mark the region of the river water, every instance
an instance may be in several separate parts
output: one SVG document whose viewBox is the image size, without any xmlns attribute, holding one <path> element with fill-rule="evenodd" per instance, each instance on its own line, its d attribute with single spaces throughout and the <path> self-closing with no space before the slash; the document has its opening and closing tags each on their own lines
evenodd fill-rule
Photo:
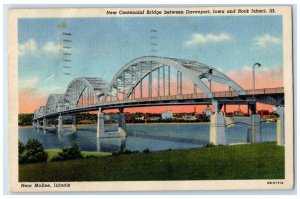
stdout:
<svg viewBox="0 0 300 199">
<path fill-rule="evenodd" d="M 44 149 L 53 149 L 70 147 L 73 142 L 78 144 L 81 150 L 90 151 L 100 151 L 111 152 L 120 150 L 122 148 L 133 151 L 137 150 L 142 152 L 145 148 L 151 151 L 186 148 L 196 148 L 205 146 L 209 141 L 209 124 L 150 124 L 145 125 L 126 125 L 127 138 L 96 138 L 96 126 L 79 126 L 76 133 L 72 133 L 70 128 L 65 128 L 63 133 L 58 133 L 55 131 L 49 131 L 45 132 L 41 129 L 27 128 L 19 128 L 19 140 L 24 143 L 26 143 L 28 139 L 33 138 L 38 139 L 43 145 Z M 247 128 L 236 125 L 226 129 L 226 140 L 227 144 L 247 142 Z M 276 141 L 276 123 L 261 123 L 262 140 L 263 142 Z M 118 128 L 115 126 L 106 126 L 106 130 L 114 131 Z"/>
</svg>

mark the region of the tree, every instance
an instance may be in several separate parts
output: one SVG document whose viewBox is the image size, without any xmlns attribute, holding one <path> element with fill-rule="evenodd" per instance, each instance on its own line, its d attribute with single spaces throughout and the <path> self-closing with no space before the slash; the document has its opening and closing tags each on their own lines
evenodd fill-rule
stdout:
<svg viewBox="0 0 300 199">
<path fill-rule="evenodd" d="M 43 162 L 47 161 L 47 154 L 44 150 L 43 146 L 42 145 L 38 140 L 34 139 L 29 139 L 26 144 L 25 147 L 25 151 L 24 148 L 23 149 L 22 144 L 19 144 L 19 160 L 20 163 L 30 163 Z M 20 153 L 21 152 L 22 150 L 22 153 Z"/>
<path fill-rule="evenodd" d="M 24 155 L 25 149 L 26 149 L 24 144 L 23 143 L 19 141 L 18 146 L 18 153 L 19 163 L 25 162 L 24 161 Z"/>
<path fill-rule="evenodd" d="M 62 149 L 62 152 L 59 152 L 57 157 L 55 157 L 50 161 L 57 161 L 66 160 L 79 159 L 83 158 L 79 149 L 79 147 L 75 142 L 70 148 L 66 148 Z"/>
<path fill-rule="evenodd" d="M 25 150 L 26 149 L 24 144 L 23 143 L 19 141 L 18 146 L 18 150 L 19 154 L 22 154 Z"/>
<path fill-rule="evenodd" d="M 34 114 L 19 114 L 18 117 L 18 125 L 21 126 L 32 125 Z"/>
</svg>

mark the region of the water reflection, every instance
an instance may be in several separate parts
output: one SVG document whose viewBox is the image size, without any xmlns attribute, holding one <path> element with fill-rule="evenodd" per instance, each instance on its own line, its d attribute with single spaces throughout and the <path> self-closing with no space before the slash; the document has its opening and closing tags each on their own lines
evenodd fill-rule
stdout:
<svg viewBox="0 0 300 199">
<path fill-rule="evenodd" d="M 121 151 L 125 149 L 126 149 L 126 138 L 122 137 L 118 138 L 97 138 L 97 151 L 100 152 L 116 152 Z"/>
<path fill-rule="evenodd" d="M 26 143 L 28 139 L 33 138 L 38 139 L 43 145 L 44 149 L 58 149 L 70 147 L 73 143 L 77 143 L 82 151 L 100 151 L 111 152 L 118 151 L 122 149 L 143 151 L 145 149 L 152 151 L 185 148 L 196 148 L 204 146 L 209 142 L 209 124 L 187 124 L 173 125 L 175 124 L 165 125 L 154 124 L 152 125 L 128 125 L 126 129 L 127 133 L 127 138 L 96 138 L 96 126 L 89 126 L 79 127 L 77 132 L 73 133 L 70 128 L 65 128 L 64 132 L 58 133 L 54 128 L 43 131 L 43 129 L 23 128 L 19 128 L 19 140 L 24 143 Z M 248 132 L 247 128 L 236 125 L 231 128 L 226 128 L 226 141 L 228 144 L 235 143 L 247 142 Z M 262 137 L 262 141 L 276 141 L 276 123 L 262 123 L 261 127 Z M 113 131 L 117 128 L 113 126 L 106 129 Z"/>
</svg>

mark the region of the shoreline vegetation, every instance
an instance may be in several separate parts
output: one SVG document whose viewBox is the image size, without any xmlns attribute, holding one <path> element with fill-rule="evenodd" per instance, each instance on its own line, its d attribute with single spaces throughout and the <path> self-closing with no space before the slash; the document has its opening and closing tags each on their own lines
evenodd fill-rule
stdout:
<svg viewBox="0 0 300 199">
<path fill-rule="evenodd" d="M 173 124 L 171 125 L 184 124 L 208 124 L 210 121 L 210 117 L 203 114 L 181 113 L 174 114 L 174 118 L 162 119 L 160 114 L 153 114 L 147 113 L 149 114 L 138 113 L 132 114 L 126 113 L 125 115 L 126 125 L 130 126 L 137 125 L 168 125 Z M 80 114 L 76 115 L 76 122 L 77 126 L 87 126 L 85 125 L 95 126 L 97 123 L 97 114 L 83 113 L 85 114 Z M 19 114 L 19 118 L 18 125 L 20 127 L 27 127 L 32 126 L 33 114 Z M 276 122 L 276 118 L 271 117 L 269 118 L 261 118 L 261 122 L 271 123 L 272 122 Z M 108 126 L 117 124 L 114 120 L 107 120 L 104 124 Z M 56 118 L 49 118 L 48 122 L 52 125 L 57 124 Z M 71 125 L 72 121 L 69 119 L 64 122 L 64 125 Z"/>
<path fill-rule="evenodd" d="M 209 122 L 209 117 L 204 114 L 188 113 L 175 113 L 165 118 L 160 114 L 156 113 L 143 113 L 139 112 L 135 113 L 130 113 L 126 112 L 125 117 L 126 123 L 131 123 L 135 124 L 142 123 L 180 123 Z M 83 114 L 76 114 L 76 123 L 79 124 L 96 124 L 97 122 L 97 114 L 85 113 L 81 113 Z M 23 126 L 32 125 L 33 120 L 34 116 L 33 114 L 19 114 L 18 117 L 18 124 L 19 126 Z M 107 113 L 107 119 L 106 123 L 114 123 L 114 119 L 109 118 L 109 115 L 115 113 Z M 48 118 L 48 122 L 52 124 L 57 124 L 57 120 L 54 118 Z M 73 120 L 73 119 L 68 118 L 70 119 L 65 120 L 65 124 L 71 124 Z"/>
<path fill-rule="evenodd" d="M 153 122 L 149 123 L 126 123 L 126 126 L 137 126 L 154 125 L 179 125 L 192 124 L 190 125 L 197 124 L 210 124 L 210 122 L 160 122 L 154 123 L 156 122 Z M 94 123 L 90 123 L 92 124 L 77 124 L 77 127 L 94 126 L 98 125 Z M 31 125 L 20 125 L 17 127 L 22 128 L 29 128 L 33 126 Z M 108 126 L 115 126 L 119 124 L 117 123 L 109 123 L 104 125 Z M 65 124 L 64 127 L 70 127 L 71 129 L 71 124 Z"/>
<path fill-rule="evenodd" d="M 72 181 L 112 181 L 153 180 L 218 180 L 251 179 L 284 179 L 284 147 L 277 146 L 275 142 L 270 143 L 263 143 L 247 144 L 224 146 L 209 146 L 202 148 L 182 149 L 159 151 L 152 151 L 112 155 L 95 152 L 97 154 L 90 154 L 94 158 L 88 158 L 62 161 L 27 164 L 19 164 L 19 182 L 28 182 L 45 181 L 49 182 Z M 55 155 L 60 150 L 46 150 L 48 154 Z"/>
</svg>

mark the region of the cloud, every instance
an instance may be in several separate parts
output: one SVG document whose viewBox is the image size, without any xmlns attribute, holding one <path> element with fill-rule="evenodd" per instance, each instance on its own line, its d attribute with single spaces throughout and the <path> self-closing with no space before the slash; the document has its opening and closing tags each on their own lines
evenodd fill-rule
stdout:
<svg viewBox="0 0 300 199">
<path fill-rule="evenodd" d="M 231 40 L 231 38 L 229 34 L 227 33 L 213 34 L 209 34 L 205 35 L 200 33 L 196 33 L 191 36 L 189 40 L 185 41 L 184 44 L 185 46 L 190 47 L 204 44 L 213 42 L 214 43 L 218 42 L 222 42 Z"/>
<path fill-rule="evenodd" d="M 259 89 L 260 88 L 271 88 L 282 87 L 283 85 L 283 68 L 279 66 L 270 67 L 266 67 L 262 65 L 262 67 L 258 68 L 256 68 L 255 73 L 256 85 L 255 87 Z M 252 88 L 252 68 L 251 66 L 247 66 L 243 68 L 243 69 L 235 71 L 231 71 L 227 73 L 226 74 L 243 88 L 247 90 L 251 90 Z M 249 80 L 250 81 L 245 81 L 245 80 Z"/>
<path fill-rule="evenodd" d="M 258 36 L 253 39 L 254 41 L 254 45 L 260 48 L 265 48 L 270 45 L 279 44 L 281 43 L 281 39 L 277 37 L 275 37 L 269 34 L 265 34 Z"/>
<path fill-rule="evenodd" d="M 24 55 L 36 53 L 38 46 L 36 41 L 32 38 L 30 38 L 30 39 L 20 44 L 19 45 L 18 51 L 19 55 L 20 56 L 24 56 Z"/>
<path fill-rule="evenodd" d="M 62 52 L 63 47 L 62 46 L 61 44 L 57 44 L 53 42 L 48 42 L 42 47 L 42 51 L 46 53 L 50 53 L 54 54 L 57 53 Z"/>
<path fill-rule="evenodd" d="M 19 89 L 20 93 L 32 93 L 36 91 L 38 85 L 39 79 L 37 76 L 32 76 L 24 80 L 20 80 L 19 83 Z"/>
<path fill-rule="evenodd" d="M 44 56 L 45 52 L 47 54 L 57 54 L 62 52 L 63 51 L 63 47 L 60 43 L 56 43 L 51 41 L 46 43 L 43 45 L 39 44 L 35 39 L 31 38 L 26 41 L 20 44 L 19 43 L 18 53 L 19 51 L 19 56 L 33 55 L 38 56 Z"/>
</svg>

